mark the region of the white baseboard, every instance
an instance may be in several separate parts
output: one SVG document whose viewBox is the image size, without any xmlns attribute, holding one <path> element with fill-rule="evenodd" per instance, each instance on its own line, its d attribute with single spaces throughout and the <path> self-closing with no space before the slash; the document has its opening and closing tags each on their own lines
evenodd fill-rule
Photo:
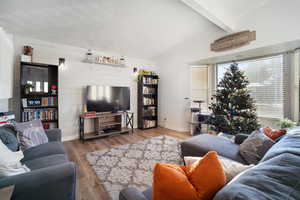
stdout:
<svg viewBox="0 0 300 200">
<path fill-rule="evenodd" d="M 72 135 L 68 136 L 63 136 L 62 139 L 63 142 L 68 141 L 79 139 L 79 136 L 77 135 Z"/>
</svg>

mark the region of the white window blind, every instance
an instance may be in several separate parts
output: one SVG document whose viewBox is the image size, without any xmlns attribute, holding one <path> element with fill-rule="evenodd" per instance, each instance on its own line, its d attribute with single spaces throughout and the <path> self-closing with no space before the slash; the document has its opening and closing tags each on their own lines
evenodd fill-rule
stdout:
<svg viewBox="0 0 300 200">
<path fill-rule="evenodd" d="M 255 100 L 257 108 L 257 113 L 259 117 L 276 118 L 282 118 L 284 115 L 284 98 L 285 88 L 284 72 L 286 71 L 283 62 L 283 55 L 277 55 L 279 56 L 267 57 L 263 58 L 254 60 L 249 60 L 237 62 L 240 69 L 244 71 L 250 83 L 248 87 L 251 92 L 250 93 L 253 99 Z M 217 81 L 219 82 L 223 77 L 226 70 L 230 65 L 232 63 L 217 64 Z"/>
</svg>

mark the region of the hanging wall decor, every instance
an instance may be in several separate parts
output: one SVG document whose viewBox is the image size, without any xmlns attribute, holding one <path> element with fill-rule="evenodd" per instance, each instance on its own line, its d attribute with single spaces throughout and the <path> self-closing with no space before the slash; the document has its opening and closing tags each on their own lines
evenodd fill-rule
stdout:
<svg viewBox="0 0 300 200">
<path fill-rule="evenodd" d="M 256 31 L 252 31 L 246 30 L 248 31 L 244 31 L 228 35 L 219 39 L 214 41 L 211 45 L 211 51 L 219 52 L 229 50 L 235 49 L 249 44 L 252 41 L 256 40 Z"/>
</svg>

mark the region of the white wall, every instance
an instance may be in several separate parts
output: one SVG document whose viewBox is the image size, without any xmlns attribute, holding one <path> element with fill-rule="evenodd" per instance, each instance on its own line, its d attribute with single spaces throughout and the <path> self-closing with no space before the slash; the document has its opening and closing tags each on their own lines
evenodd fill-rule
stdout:
<svg viewBox="0 0 300 200">
<path fill-rule="evenodd" d="M 164 127 L 180 131 L 187 131 L 189 128 L 189 110 L 190 100 L 185 100 L 184 97 L 190 97 L 190 64 L 193 60 L 197 60 L 200 56 L 207 57 L 209 54 L 208 48 L 209 50 L 210 41 L 217 37 L 221 36 L 221 32 L 214 33 L 209 33 L 204 37 L 200 37 L 197 35 L 175 46 L 167 52 L 159 57 L 155 58 L 160 76 L 159 93 L 160 91 L 159 100 L 159 124 Z"/>
<path fill-rule="evenodd" d="M 58 58 L 62 57 L 66 59 L 66 67 L 65 71 L 59 70 L 59 118 L 60 127 L 63 131 L 63 135 L 64 139 L 72 139 L 78 137 L 78 118 L 81 111 L 84 100 L 84 90 L 87 85 L 102 85 L 125 86 L 131 87 L 131 110 L 135 112 L 135 119 L 137 114 L 136 101 L 137 101 L 136 92 L 136 83 L 133 76 L 133 67 L 155 70 L 154 62 L 133 58 L 128 58 L 127 65 L 130 67 L 124 68 L 116 68 L 104 65 L 81 63 L 87 50 L 75 47 L 51 43 L 33 39 L 16 36 L 15 39 L 16 63 L 19 63 L 19 56 L 24 45 L 31 45 L 34 49 L 33 61 L 36 62 L 51 64 L 58 64 Z M 14 96 L 16 108 L 18 107 L 17 103 L 19 95 L 19 64 L 16 65 L 15 82 L 15 87 Z M 116 56 L 118 55 L 108 52 L 92 52 L 96 54 L 111 56 Z"/>
<path fill-rule="evenodd" d="M 13 73 L 13 57 L 14 53 L 13 44 L 13 39 L 12 35 L 8 34 L 0 27 L 0 112 L 3 111 L 7 111 L 8 109 L 8 99 L 12 97 Z"/>
<path fill-rule="evenodd" d="M 8 99 L 0 99 L 0 112 L 7 112 L 9 109 L 9 103 Z"/>
<path fill-rule="evenodd" d="M 241 48 L 229 51 L 218 53 L 210 51 L 210 44 L 216 39 L 224 35 L 226 33 L 218 32 L 206 36 L 199 37 L 196 35 L 177 45 L 162 55 L 156 58 L 158 68 L 161 76 L 160 87 L 160 124 L 168 128 L 180 131 L 187 131 L 189 118 L 187 113 L 187 101 L 183 98 L 189 97 L 190 85 L 189 67 L 188 63 L 195 61 L 212 57 L 224 56 L 252 49 L 278 44 L 289 41 L 293 41 L 300 38 L 300 28 L 298 20 L 300 17 L 299 6 L 300 8 L 300 1 L 294 0 L 286 2 L 279 0 L 272 0 L 264 6 L 249 13 L 241 18 L 236 25 L 236 31 L 249 30 L 256 30 L 257 34 L 257 40 L 253 42 L 249 45 Z"/>
</svg>

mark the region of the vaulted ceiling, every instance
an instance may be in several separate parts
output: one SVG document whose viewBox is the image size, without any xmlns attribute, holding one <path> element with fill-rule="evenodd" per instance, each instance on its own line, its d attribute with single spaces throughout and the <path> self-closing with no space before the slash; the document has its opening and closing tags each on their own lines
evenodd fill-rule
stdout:
<svg viewBox="0 0 300 200">
<path fill-rule="evenodd" d="M 200 37 L 204 37 L 211 33 L 218 33 L 225 34 L 231 30 L 235 31 L 235 23 L 239 17 L 269 2 L 269 0 L 169 0 L 28 0 L 24 1 L 16 0 L 1 0 L 0 7 L 0 26 L 10 33 L 52 42 L 76 46 L 89 49 L 88 48 L 119 53 L 124 55 L 150 59 L 170 49 L 190 37 L 197 35 Z M 193 3 L 192 7 L 189 2 Z"/>
<path fill-rule="evenodd" d="M 178 0 L 28 0 L 24 1 L 16 0 L 1 0 L 0 13 L 0 25 L 6 30 L 11 33 L 43 40 L 71 45 L 86 48 L 98 49 L 104 51 L 108 51 L 117 52 L 127 56 L 133 56 L 143 58 L 151 58 L 170 48 L 179 42 L 196 33 L 201 37 L 201 32 L 220 31 L 217 27 L 205 18 L 200 16 Z"/>
</svg>

